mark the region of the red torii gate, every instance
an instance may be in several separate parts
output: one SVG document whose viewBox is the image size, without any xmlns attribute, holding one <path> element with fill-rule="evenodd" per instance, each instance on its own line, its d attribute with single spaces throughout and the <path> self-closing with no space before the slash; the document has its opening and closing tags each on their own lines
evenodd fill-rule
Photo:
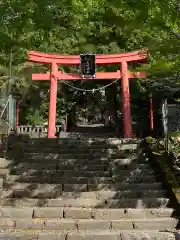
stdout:
<svg viewBox="0 0 180 240">
<path fill-rule="evenodd" d="M 130 103 L 129 79 L 136 78 L 145 78 L 146 74 L 142 72 L 134 74 L 128 71 L 128 62 L 144 60 L 147 58 L 147 54 L 140 51 L 128 52 L 129 53 L 114 54 L 96 55 L 96 65 L 117 64 L 121 65 L 120 69 L 116 72 L 97 72 L 96 77 L 86 78 L 81 75 L 77 74 L 65 73 L 58 70 L 58 65 L 80 65 L 80 55 L 59 55 L 42 53 L 34 51 L 29 51 L 28 53 L 29 61 L 37 63 L 46 64 L 51 64 L 51 72 L 42 73 L 38 73 L 32 74 L 32 80 L 50 80 L 50 101 L 49 108 L 48 131 L 48 138 L 55 138 L 56 113 L 56 109 L 57 87 L 57 80 L 72 80 L 93 79 L 91 80 L 100 79 L 108 79 L 113 80 L 118 78 L 122 80 L 122 88 L 123 104 L 124 126 L 124 138 L 132 138 L 131 112 Z"/>
</svg>

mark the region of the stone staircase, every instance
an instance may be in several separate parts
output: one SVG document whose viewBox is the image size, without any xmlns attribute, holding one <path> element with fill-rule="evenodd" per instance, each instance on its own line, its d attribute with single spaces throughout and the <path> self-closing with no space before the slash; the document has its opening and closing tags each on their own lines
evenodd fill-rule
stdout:
<svg viewBox="0 0 180 240">
<path fill-rule="evenodd" d="M 161 181 L 161 175 L 154 172 L 148 160 L 139 158 L 137 151 L 137 141 L 105 138 L 89 138 L 85 137 L 80 139 L 76 138 L 52 139 L 29 139 L 18 141 L 16 138 L 9 141 L 7 159 L 1 158 L 0 161 L 1 166 L 0 171 L 1 180 L 0 221 L 0 239 L 23 239 L 53 240 L 57 239 L 64 240 L 79 240 L 83 239 L 92 240 L 94 239 L 99 240 L 158 239 L 178 239 L 178 231 L 175 230 L 179 220 L 177 215 L 171 204 L 168 194 Z"/>
</svg>

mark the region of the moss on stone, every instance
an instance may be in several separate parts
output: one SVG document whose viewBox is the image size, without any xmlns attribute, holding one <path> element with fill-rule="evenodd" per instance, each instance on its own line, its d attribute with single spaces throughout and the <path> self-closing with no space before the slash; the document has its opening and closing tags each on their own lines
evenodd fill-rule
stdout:
<svg viewBox="0 0 180 240">
<path fill-rule="evenodd" d="M 172 187 L 172 192 L 174 195 L 177 201 L 180 201 L 180 187 L 171 169 L 171 159 L 169 153 L 165 151 L 164 146 L 160 143 L 159 143 L 157 139 L 154 139 L 150 137 L 149 137 L 145 139 L 146 145 L 144 142 L 144 144 L 146 147 L 146 149 L 148 144 L 149 151 L 151 154 L 152 160 L 156 161 L 159 165 L 161 169 L 164 174 L 166 183 L 170 186 Z M 142 146 L 143 148 L 143 145 Z"/>
<path fill-rule="evenodd" d="M 170 132 L 169 135 L 171 137 L 180 137 L 180 132 L 178 131 L 174 132 Z"/>
</svg>

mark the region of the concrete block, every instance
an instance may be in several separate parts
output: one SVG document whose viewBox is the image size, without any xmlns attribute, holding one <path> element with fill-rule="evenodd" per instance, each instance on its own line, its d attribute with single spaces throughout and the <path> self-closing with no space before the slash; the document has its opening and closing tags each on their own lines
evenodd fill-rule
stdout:
<svg viewBox="0 0 180 240">
<path fill-rule="evenodd" d="M 64 208 L 65 207 L 80 207 L 85 208 L 85 207 L 89 208 L 97 206 L 99 206 L 103 203 L 102 202 L 101 200 L 94 199 L 90 199 L 76 198 L 78 199 L 72 198 L 68 198 L 46 199 L 30 199 L 26 198 L 22 199 L 12 199 L 8 198 L 6 199 L 1 199 L 0 201 L 1 205 L 6 206 L 12 206 L 11 208 L 16 207 L 20 208 L 21 207 L 27 208 L 34 207 L 60 207 Z M 0 217 L 1 215 L 1 209 L 0 211 Z M 33 214 L 33 209 L 32 212 Z"/>
<path fill-rule="evenodd" d="M 130 143 L 132 144 L 124 144 L 119 147 L 119 150 L 123 150 L 121 151 L 128 150 L 136 150 L 137 148 L 137 144 Z"/>
<path fill-rule="evenodd" d="M 114 198 L 112 199 L 116 198 L 120 198 L 117 196 L 117 191 L 113 191 L 109 190 L 110 191 L 97 191 L 93 192 L 94 194 L 94 198 L 101 199 L 105 199 Z"/>
<path fill-rule="evenodd" d="M 171 229 L 175 229 L 177 224 L 178 224 L 178 219 L 165 218 L 163 219 L 156 218 L 154 219 L 148 219 L 144 220 L 138 219 L 140 220 L 134 220 L 133 222 L 135 229 L 144 230 L 162 230 Z"/>
<path fill-rule="evenodd" d="M 66 197 L 66 198 L 68 197 L 73 198 L 71 197 L 75 198 L 80 197 L 84 199 L 85 197 L 85 199 L 88 198 L 88 199 L 90 198 L 95 199 L 99 199 L 99 193 L 100 195 L 101 191 L 95 191 L 93 192 L 63 192 L 62 197 Z"/>
<path fill-rule="evenodd" d="M 140 199 L 119 199 L 111 200 L 111 199 L 106 201 L 106 205 L 105 203 L 104 206 L 102 202 L 101 206 L 108 208 L 143 208 L 151 208 L 166 207 L 167 203 L 168 205 L 169 199 L 167 198 L 144 198 Z"/>
<path fill-rule="evenodd" d="M 110 177 L 110 173 L 107 171 L 96 171 L 98 170 L 90 171 L 86 169 L 82 170 L 77 169 L 79 170 L 67 170 L 63 171 L 63 177 L 89 177 L 87 178 L 96 177 Z"/>
<path fill-rule="evenodd" d="M 119 199 L 137 198 L 145 198 L 143 197 L 150 198 L 159 198 L 157 197 L 161 198 L 162 196 L 166 196 L 167 191 L 165 190 L 151 190 L 147 191 L 137 190 L 129 190 L 125 191 L 117 191 L 115 195 L 114 194 L 114 198 Z"/>
<path fill-rule="evenodd" d="M 39 233 L 38 236 L 38 238 L 36 239 L 41 240 L 66 240 L 66 234 L 62 233 Z"/>
<path fill-rule="evenodd" d="M 13 219 L 9 218 L 0 218 L 0 228 L 1 230 L 6 229 L 12 229 L 10 230 L 14 229 L 15 225 L 15 221 Z"/>
<path fill-rule="evenodd" d="M 109 168 L 108 164 L 107 166 L 105 165 L 99 164 L 101 165 L 97 165 L 97 162 L 95 165 L 89 164 L 88 164 L 86 160 L 86 164 L 84 161 L 84 164 L 82 164 L 78 162 L 78 164 L 73 164 L 69 163 L 65 164 L 60 163 L 58 167 L 59 169 L 63 171 L 64 170 L 70 170 L 77 169 L 81 171 L 85 170 L 88 171 L 104 171 L 104 169 L 108 169 Z"/>
<path fill-rule="evenodd" d="M 116 184 L 108 183 L 103 183 L 99 184 L 101 183 L 95 184 L 90 184 L 90 183 L 87 185 L 88 191 L 96 191 L 105 190 L 103 191 L 111 190 L 115 190 L 116 188 Z"/>
<path fill-rule="evenodd" d="M 124 230 L 129 230 L 133 229 L 133 225 L 131 220 L 122 220 L 118 221 L 120 220 L 114 220 L 116 221 L 111 221 L 111 226 L 112 230 L 117 230 L 115 231 Z"/>
<path fill-rule="evenodd" d="M 30 170 L 42 171 L 43 170 L 55 170 L 57 165 L 57 162 L 55 161 L 53 162 L 49 161 L 49 162 L 47 161 L 45 165 L 44 162 L 23 162 L 16 164 L 14 168 L 13 167 L 13 171 L 17 173 L 18 174 L 23 174 L 24 172 L 28 172 Z"/>
<path fill-rule="evenodd" d="M 62 185 L 60 184 L 45 184 L 31 183 L 33 184 L 27 183 L 21 183 L 16 182 L 12 183 L 8 183 L 12 185 L 12 187 L 8 189 L 5 189 L 4 192 L 4 196 L 12 196 L 13 193 L 13 196 L 23 198 L 27 197 L 32 198 L 55 198 L 61 196 L 62 192 Z"/>
<path fill-rule="evenodd" d="M 81 232 L 68 233 L 67 238 L 67 240 L 121 240 L 120 238 L 120 234 L 116 232 L 104 231 L 100 231 L 96 232 L 85 232 L 81 233 Z"/>
<path fill-rule="evenodd" d="M 60 196 L 61 196 L 62 192 L 62 184 L 38 184 L 38 185 L 32 192 L 32 197 L 45 198 L 56 198 Z"/>
<path fill-rule="evenodd" d="M 8 176 L 10 171 L 9 169 L 1 169 L 0 167 L 0 177 L 4 178 L 2 179 L 7 179 Z"/>
<path fill-rule="evenodd" d="M 5 168 L 9 166 L 12 162 L 13 161 L 10 161 L 4 158 L 0 158 L 0 168 Z"/>
<path fill-rule="evenodd" d="M 171 217 L 173 213 L 174 210 L 171 208 L 160 208 L 144 209 L 139 209 L 127 208 L 129 209 L 125 209 L 126 213 L 124 217 L 127 218 L 137 219 L 144 218 L 150 218 L 159 217 L 157 218 Z"/>
<path fill-rule="evenodd" d="M 176 239 L 176 235 L 173 233 L 167 232 L 151 231 L 140 231 L 134 230 L 132 231 L 121 231 L 120 234 L 120 239 L 123 240 L 127 240 L 131 239 L 136 240 L 144 239 L 165 240 L 174 240 Z"/>
<path fill-rule="evenodd" d="M 87 184 L 63 184 L 63 191 L 66 192 L 74 192 L 72 191 L 77 192 L 83 192 L 87 191 Z"/>
<path fill-rule="evenodd" d="M 161 189 L 162 187 L 162 183 L 157 182 L 159 183 L 153 182 L 155 183 L 136 183 L 138 184 L 130 183 L 132 184 L 127 183 L 123 183 L 119 184 L 119 183 L 99 184 L 88 184 L 88 191 L 95 191 L 99 190 L 110 191 L 108 190 L 116 191 L 135 190 L 146 190 L 151 189 L 149 190 L 157 189 Z"/>
<path fill-rule="evenodd" d="M 3 197 L 3 178 L 0 178 L 0 197 Z"/>
<path fill-rule="evenodd" d="M 29 218 L 25 219 L 25 218 L 23 219 L 16 219 L 16 229 L 19 230 L 43 230 L 44 228 L 44 220 L 40 219 L 27 219 Z"/>
<path fill-rule="evenodd" d="M 85 219 L 83 220 L 79 220 L 78 223 L 78 229 L 81 230 L 100 230 L 98 231 L 103 230 L 109 230 L 110 228 L 110 221 L 102 220 L 97 220 L 99 221 L 92 219 Z"/>
<path fill-rule="evenodd" d="M 0 210 L 0 217 L 18 218 L 32 218 L 33 212 L 33 208 L 23 208 L 7 207 L 1 207 Z"/>
<path fill-rule="evenodd" d="M 118 220 L 124 217 L 125 216 L 124 209 L 93 209 L 93 214 L 95 219 L 108 220 Z"/>
<path fill-rule="evenodd" d="M 0 240 L 24 240 L 24 239 L 31 240 L 37 240 L 38 238 L 38 237 L 37 233 L 29 232 L 19 232 L 3 233 L 1 231 L 0 236 Z"/>
<path fill-rule="evenodd" d="M 44 227 L 43 225 L 44 230 L 51 230 L 68 231 L 72 231 L 77 229 L 77 225 L 75 221 L 71 219 L 46 219 L 44 222 Z"/>
<path fill-rule="evenodd" d="M 10 198 L 3 198 L 5 199 L 0 199 L 1 206 L 8 206 L 20 208 L 31 207 L 31 208 L 36 207 L 43 207 L 48 206 L 49 200 L 45 199 L 39 199 L 25 198 L 21 199 L 15 198 L 14 199 Z"/>
<path fill-rule="evenodd" d="M 57 208 L 49 207 L 44 208 L 46 207 L 42 208 L 35 208 L 34 211 L 34 218 L 63 218 L 63 208 L 61 208 L 55 207 Z"/>
<path fill-rule="evenodd" d="M 64 216 L 65 218 L 80 219 L 92 219 L 93 215 L 92 214 L 92 209 L 90 208 L 65 208 L 64 211 Z"/>
<path fill-rule="evenodd" d="M 94 207 L 100 205 L 102 201 L 94 199 L 90 199 L 76 198 L 77 199 L 73 198 L 59 198 L 57 199 L 49 199 L 47 205 L 47 206 L 52 207 L 82 207 L 86 208 L 85 207 L 89 208 Z"/>
<path fill-rule="evenodd" d="M 42 184 L 46 183 L 53 184 L 60 184 L 61 182 L 61 178 L 47 174 L 43 176 L 41 176 L 37 174 L 38 175 L 28 175 L 30 176 L 26 175 L 10 175 L 8 179 L 13 182 L 17 181 L 25 183 L 31 183 L 36 184 L 34 183 L 38 184 L 40 183 Z"/>
<path fill-rule="evenodd" d="M 0 190 L 4 189 L 3 188 L 3 178 L 0 178 Z"/>
<path fill-rule="evenodd" d="M 170 208 L 158 208 L 160 209 L 153 208 L 155 209 L 146 209 L 145 212 L 146 210 L 146 215 L 149 217 L 154 218 L 152 217 L 163 218 L 167 218 L 172 216 L 174 211 L 174 209 Z"/>
</svg>

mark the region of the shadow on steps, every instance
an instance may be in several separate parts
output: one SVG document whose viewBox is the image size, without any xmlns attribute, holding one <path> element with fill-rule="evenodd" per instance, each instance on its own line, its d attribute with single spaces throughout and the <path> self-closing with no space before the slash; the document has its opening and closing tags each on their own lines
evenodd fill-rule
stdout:
<svg viewBox="0 0 180 240">
<path fill-rule="evenodd" d="M 109 143 L 105 140 L 99 139 L 96 143 L 78 139 L 78 147 L 74 144 L 73 140 L 67 139 L 31 139 L 26 136 L 15 136 L 9 138 L 9 148 L 7 155 L 9 163 L 8 167 L 12 175 L 4 183 L 4 190 L 7 190 L 7 199 L 6 204 L 12 205 L 16 206 L 18 199 L 20 204 L 28 204 L 27 198 L 33 199 L 31 203 L 34 206 L 48 206 L 51 204 L 62 206 L 73 206 L 100 208 L 153 208 L 168 207 L 170 202 L 166 194 L 161 197 L 151 196 L 147 196 L 148 191 L 159 191 L 163 189 L 160 183 L 156 184 L 157 178 L 153 172 L 150 174 L 151 168 L 141 170 L 139 167 L 138 157 L 130 151 L 122 151 L 117 157 L 107 151 L 111 148 L 114 150 L 118 150 L 117 144 Z M 113 195 L 104 199 L 96 197 L 92 199 L 83 197 L 84 192 L 92 192 L 103 191 L 114 191 Z M 102 178 L 96 175 L 95 171 L 92 166 L 99 168 L 98 173 L 102 171 L 103 173 L 107 172 L 109 175 Z M 72 175 L 79 171 L 84 174 L 89 173 L 86 178 L 77 175 L 74 179 Z M 71 159 L 64 157 L 62 152 L 63 148 L 69 151 L 65 154 L 72 154 Z M 98 154 L 98 160 L 94 156 L 94 150 L 90 151 L 96 147 Z M 78 148 L 89 154 L 78 155 Z M 26 150 L 27 146 L 33 150 L 28 156 Z M 65 177 L 63 176 L 71 168 L 71 173 Z M 74 192 L 70 198 L 66 193 Z M 53 150 L 52 149 L 56 150 L 54 154 L 47 152 Z M 35 147 L 37 155 L 32 155 Z M 150 164 L 142 162 L 147 168 Z M 46 153 L 45 149 L 50 148 Z M 8 181 L 13 179 L 14 175 L 14 181 Z"/>
</svg>

